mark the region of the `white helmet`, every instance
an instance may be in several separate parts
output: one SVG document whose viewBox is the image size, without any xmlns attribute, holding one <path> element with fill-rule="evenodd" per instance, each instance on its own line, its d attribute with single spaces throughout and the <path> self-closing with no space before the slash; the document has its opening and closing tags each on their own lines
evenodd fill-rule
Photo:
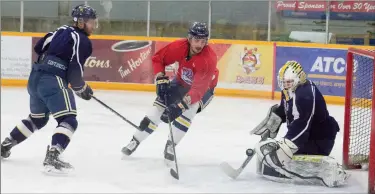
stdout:
<svg viewBox="0 0 375 194">
<path fill-rule="evenodd" d="M 296 61 L 287 61 L 280 69 L 278 75 L 278 84 L 281 90 L 287 89 L 287 90 L 291 89 L 293 92 L 297 87 L 297 86 L 306 82 L 306 75 L 301 65 Z"/>
</svg>

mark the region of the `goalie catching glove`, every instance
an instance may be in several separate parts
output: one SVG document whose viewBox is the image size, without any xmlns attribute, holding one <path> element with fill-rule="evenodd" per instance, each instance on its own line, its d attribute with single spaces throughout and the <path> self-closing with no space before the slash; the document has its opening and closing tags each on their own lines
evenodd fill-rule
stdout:
<svg viewBox="0 0 375 194">
<path fill-rule="evenodd" d="M 249 133 L 262 136 L 268 132 L 269 130 L 269 137 L 273 139 L 274 138 L 277 136 L 279 129 L 282 123 L 282 120 L 275 112 L 279 105 L 275 104 L 269 110 L 266 118 L 256 127 Z"/>
</svg>

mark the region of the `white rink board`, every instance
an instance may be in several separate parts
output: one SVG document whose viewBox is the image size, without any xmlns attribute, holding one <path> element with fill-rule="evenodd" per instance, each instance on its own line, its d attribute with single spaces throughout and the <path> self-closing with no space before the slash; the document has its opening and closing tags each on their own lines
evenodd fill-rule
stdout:
<svg viewBox="0 0 375 194">
<path fill-rule="evenodd" d="M 31 70 L 32 60 L 32 37 L 14 36 L 1 36 L 1 79 L 28 79 Z"/>
<path fill-rule="evenodd" d="M 136 152 L 126 160 L 121 160 L 121 148 L 129 142 L 135 129 L 95 101 L 85 101 L 77 99 L 79 127 L 64 155 L 64 159 L 72 164 L 76 169 L 75 174 L 65 177 L 53 177 L 44 175 L 41 170 L 46 148 L 49 143 L 56 124 L 52 117 L 45 128 L 37 132 L 29 139 L 13 149 L 11 157 L 1 163 L 1 191 L 5 193 L 32 193 L 36 192 L 61 193 L 125 193 L 129 192 L 156 193 L 366 193 L 366 173 L 349 171 L 352 175 L 347 186 L 340 188 L 328 188 L 320 186 L 315 186 L 284 184 L 272 182 L 257 176 L 255 172 L 255 160 L 251 161 L 247 167 L 237 180 L 232 180 L 222 173 L 218 167 L 221 162 L 226 161 L 237 167 L 244 161 L 246 148 L 252 147 L 259 141 L 259 137 L 250 136 L 249 131 L 259 123 L 267 113 L 268 108 L 279 101 L 221 97 L 215 97 L 210 105 L 201 113 L 196 116 L 188 133 L 177 147 L 177 154 L 180 170 L 180 180 L 176 181 L 170 175 L 163 161 L 163 150 L 169 132 L 167 124 L 161 124 L 158 130 L 142 143 Z M 97 97 L 133 122 L 138 124 L 150 107 L 155 97 L 154 93 L 136 92 L 94 91 Z M 1 127 L 2 140 L 8 135 L 12 128 L 29 114 L 27 88 L 12 89 L 3 87 L 1 95 L 1 114 L 2 118 Z M 344 106 L 328 106 L 330 114 L 338 119 L 341 129 L 343 126 Z M 342 152 L 342 130 L 338 134 L 332 156 L 341 162 Z M 285 125 L 280 130 L 280 136 L 285 134 Z"/>
</svg>

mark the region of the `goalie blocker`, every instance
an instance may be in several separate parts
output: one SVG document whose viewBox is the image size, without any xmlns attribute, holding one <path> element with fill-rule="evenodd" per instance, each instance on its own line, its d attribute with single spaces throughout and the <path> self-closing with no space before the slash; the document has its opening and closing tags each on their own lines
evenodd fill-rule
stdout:
<svg viewBox="0 0 375 194">
<path fill-rule="evenodd" d="M 331 187 L 344 185 L 348 176 L 340 165 L 332 158 L 328 157 L 335 143 L 336 134 L 339 130 L 338 124 L 334 118 L 330 116 L 323 96 L 313 82 L 306 79 L 306 75 L 303 70 L 301 65 L 295 61 L 287 61 L 283 67 L 279 70 L 278 79 L 279 86 L 282 91 L 282 97 L 280 105 L 275 105 L 271 107 L 266 118 L 251 132 L 251 134 L 262 135 L 268 131 L 270 138 L 257 144 L 255 150 L 258 157 L 257 172 L 265 177 L 278 182 L 298 182 L 319 183 Z M 285 136 L 278 140 L 272 139 L 276 137 L 282 123 L 287 123 L 287 132 Z M 303 156 L 304 160 L 295 160 L 296 157 L 301 158 Z"/>
</svg>

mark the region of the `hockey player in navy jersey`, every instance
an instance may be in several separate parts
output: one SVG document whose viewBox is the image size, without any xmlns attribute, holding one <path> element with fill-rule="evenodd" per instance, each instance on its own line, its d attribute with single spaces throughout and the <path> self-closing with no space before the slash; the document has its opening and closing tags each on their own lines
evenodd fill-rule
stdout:
<svg viewBox="0 0 375 194">
<path fill-rule="evenodd" d="M 38 61 L 34 63 L 28 81 L 27 89 L 30 97 L 30 113 L 27 118 L 22 120 L 10 133 L 9 137 L 4 140 L 1 145 L 1 154 L 2 158 L 8 158 L 12 147 L 19 144 L 28 138 L 36 131 L 44 127 L 49 120 L 50 113 L 54 118 L 58 124 L 54 131 L 52 138 L 51 146 L 48 146 L 46 156 L 43 164 L 48 172 L 63 172 L 66 170 L 72 169 L 72 165 L 59 159 L 59 155 L 66 149 L 72 137 L 78 126 L 76 117 L 77 113 L 75 99 L 73 93 L 85 100 L 90 100 L 93 92 L 88 84 L 83 79 L 84 64 L 86 60 L 92 53 L 92 44 L 88 37 L 97 26 L 97 19 L 96 12 L 93 8 L 83 5 L 79 5 L 72 10 L 73 26 L 62 26 L 55 31 L 48 33 L 38 41 L 33 50 L 39 55 Z M 68 88 L 69 83 L 72 89 Z"/>
<path fill-rule="evenodd" d="M 279 70 L 278 77 L 278 84 L 281 89 L 282 97 L 280 104 L 272 106 L 266 119 L 250 133 L 263 136 L 268 135 L 268 139 L 264 140 L 257 144 L 255 150 L 258 157 L 258 172 L 268 178 L 281 182 L 292 179 L 303 179 L 307 177 L 314 177 L 323 184 L 327 186 L 337 186 L 344 183 L 347 177 L 346 173 L 343 170 L 332 158 L 328 157 L 335 143 L 336 135 L 339 130 L 338 122 L 328 113 L 326 102 L 321 93 L 313 82 L 306 79 L 306 75 L 301 65 L 295 61 L 287 61 L 283 67 Z M 282 123 L 286 123 L 287 127 L 287 131 L 285 136 L 277 140 L 273 139 L 276 137 Z M 307 166 L 298 169 L 305 169 L 306 171 L 295 170 L 300 163 L 292 160 L 298 160 L 296 156 L 303 156 Z M 318 161 L 327 164 L 314 169 L 311 164 Z"/>
</svg>

